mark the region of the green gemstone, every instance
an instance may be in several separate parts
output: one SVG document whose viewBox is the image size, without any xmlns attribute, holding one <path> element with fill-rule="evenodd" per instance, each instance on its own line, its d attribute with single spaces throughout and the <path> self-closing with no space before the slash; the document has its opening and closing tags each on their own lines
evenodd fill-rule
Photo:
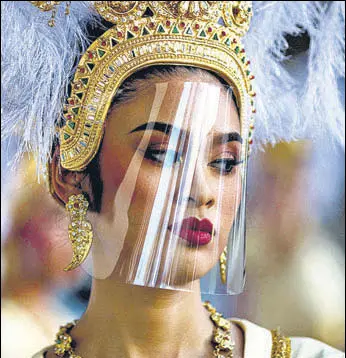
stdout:
<svg viewBox="0 0 346 358">
<path fill-rule="evenodd" d="M 242 63 L 245 63 L 246 58 L 244 57 L 241 59 Z"/>
<path fill-rule="evenodd" d="M 203 30 L 202 30 L 199 35 L 200 37 L 204 37 L 205 39 L 206 35 L 206 32 Z"/>
<path fill-rule="evenodd" d="M 186 34 L 189 35 L 193 35 L 193 33 L 190 27 L 188 27 L 187 31 L 186 29 Z"/>
<path fill-rule="evenodd" d="M 127 37 L 127 39 L 131 39 L 135 37 L 131 32 L 127 31 L 126 39 Z"/>
<path fill-rule="evenodd" d="M 87 123 L 85 125 L 86 128 L 90 128 L 93 126 L 91 124 Z"/>
<path fill-rule="evenodd" d="M 71 136 L 66 133 L 64 133 L 64 140 L 68 140 L 70 137 Z"/>
<path fill-rule="evenodd" d="M 84 135 L 85 136 L 89 137 L 89 133 L 85 132 L 83 133 Z"/>
<path fill-rule="evenodd" d="M 74 130 L 75 128 L 75 124 L 76 126 L 75 122 L 69 122 L 68 125 L 70 128 Z"/>
<path fill-rule="evenodd" d="M 151 34 L 150 33 L 146 27 L 144 27 L 142 33 L 143 36 L 147 35 Z"/>
<path fill-rule="evenodd" d="M 232 45 L 231 44 L 231 42 L 229 38 L 225 41 L 225 44 L 228 46 Z"/>
<path fill-rule="evenodd" d="M 235 49 L 235 52 L 238 54 L 240 51 L 240 49 L 238 45 Z"/>
<path fill-rule="evenodd" d="M 106 53 L 106 52 L 100 49 L 97 50 L 97 51 L 100 58 L 102 58 Z"/>
<path fill-rule="evenodd" d="M 81 93 L 77 93 L 75 94 L 81 101 L 83 97 L 83 95 L 82 91 Z"/>
<path fill-rule="evenodd" d="M 83 84 L 87 86 L 87 85 L 89 81 L 89 79 L 87 78 L 82 78 L 81 81 Z"/>
<path fill-rule="evenodd" d="M 247 77 L 248 76 L 252 73 L 248 70 L 246 72 Z"/>
<path fill-rule="evenodd" d="M 179 34 L 179 31 L 177 27 L 175 25 L 172 32 L 174 34 Z"/>
<path fill-rule="evenodd" d="M 72 110 L 77 116 L 79 112 L 79 108 L 75 107 L 76 108 L 72 108 Z"/>
<path fill-rule="evenodd" d="M 158 29 L 158 33 L 165 33 L 165 30 L 163 26 L 161 25 L 159 25 Z"/>
<path fill-rule="evenodd" d="M 90 63 L 86 63 L 86 65 L 91 72 L 92 72 L 93 68 L 94 70 L 95 65 L 96 64 Z"/>
<path fill-rule="evenodd" d="M 213 41 L 214 40 L 218 41 L 219 39 L 217 34 L 215 33 L 213 37 Z"/>
</svg>

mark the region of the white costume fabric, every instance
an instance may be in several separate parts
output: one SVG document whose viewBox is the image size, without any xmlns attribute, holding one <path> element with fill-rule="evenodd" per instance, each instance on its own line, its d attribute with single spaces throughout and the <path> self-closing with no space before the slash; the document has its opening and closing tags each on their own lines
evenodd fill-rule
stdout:
<svg viewBox="0 0 346 358">
<path fill-rule="evenodd" d="M 271 332 L 248 321 L 237 319 L 232 319 L 232 322 L 240 326 L 244 333 L 244 340 L 245 344 L 244 351 L 244 358 L 277 358 L 272 356 L 272 336 Z M 291 341 L 292 349 L 291 358 L 344 358 L 345 354 L 344 353 L 313 339 L 307 338 L 292 338 Z M 48 348 L 46 348 L 32 357 L 33 358 L 44 358 L 44 354 Z"/>
</svg>

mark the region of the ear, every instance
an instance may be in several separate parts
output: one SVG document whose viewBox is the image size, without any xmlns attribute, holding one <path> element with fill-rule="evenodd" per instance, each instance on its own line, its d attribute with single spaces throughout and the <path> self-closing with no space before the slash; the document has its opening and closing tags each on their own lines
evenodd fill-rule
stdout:
<svg viewBox="0 0 346 358">
<path fill-rule="evenodd" d="M 81 184 L 84 179 L 86 175 L 84 172 L 76 172 L 67 170 L 61 167 L 60 162 L 60 147 L 56 146 L 50 166 L 50 171 L 51 189 L 58 200 L 66 204 L 68 200 L 71 195 L 77 195 L 82 193 L 82 186 Z"/>
</svg>

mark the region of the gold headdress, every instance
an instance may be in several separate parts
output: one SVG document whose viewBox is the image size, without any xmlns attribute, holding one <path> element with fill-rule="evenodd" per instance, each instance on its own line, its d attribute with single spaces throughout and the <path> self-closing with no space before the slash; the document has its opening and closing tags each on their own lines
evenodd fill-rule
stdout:
<svg viewBox="0 0 346 358">
<path fill-rule="evenodd" d="M 94 6 L 100 15 L 115 25 L 93 43 L 82 57 L 73 80 L 71 93 L 66 106 L 64 115 L 66 122 L 60 131 L 61 164 L 66 169 L 78 171 L 84 169 L 97 153 L 103 134 L 103 125 L 111 102 L 119 87 L 128 76 L 140 69 L 154 65 L 170 64 L 195 66 L 213 71 L 222 77 L 233 87 L 241 109 L 242 126 L 245 125 L 245 107 L 246 100 L 250 103 L 251 111 L 255 113 L 253 101 L 248 98 L 255 96 L 250 82 L 254 78 L 249 69 L 250 61 L 246 58 L 245 51 L 241 43 L 241 38 L 248 30 L 252 14 L 252 1 L 95 1 Z M 246 122 L 250 129 L 250 145 L 253 123 Z"/>
</svg>

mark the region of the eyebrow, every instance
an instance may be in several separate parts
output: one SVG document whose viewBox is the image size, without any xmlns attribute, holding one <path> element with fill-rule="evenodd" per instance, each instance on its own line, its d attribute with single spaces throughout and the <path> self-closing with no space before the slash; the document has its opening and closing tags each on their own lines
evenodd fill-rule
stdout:
<svg viewBox="0 0 346 358">
<path fill-rule="evenodd" d="M 134 133 L 139 131 L 150 130 L 154 130 L 162 132 L 166 134 L 166 135 L 170 134 L 173 128 L 177 128 L 170 124 L 161 122 L 149 122 L 141 125 L 130 131 L 129 134 Z M 238 132 L 231 132 L 229 133 L 224 133 L 214 136 L 216 137 L 212 140 L 220 144 L 224 144 L 228 142 L 237 141 L 243 144 L 243 140 L 241 136 Z"/>
<path fill-rule="evenodd" d="M 128 133 L 132 133 L 144 130 L 156 130 L 164 133 L 168 135 L 172 130 L 173 126 L 167 123 L 159 122 L 148 122 L 137 127 Z"/>
<path fill-rule="evenodd" d="M 227 133 L 216 135 L 214 139 L 213 138 L 213 142 L 216 142 L 220 144 L 224 144 L 228 142 L 237 141 L 241 143 L 241 144 L 243 143 L 243 139 L 239 133 L 237 132 L 229 132 L 231 133 Z"/>
</svg>

